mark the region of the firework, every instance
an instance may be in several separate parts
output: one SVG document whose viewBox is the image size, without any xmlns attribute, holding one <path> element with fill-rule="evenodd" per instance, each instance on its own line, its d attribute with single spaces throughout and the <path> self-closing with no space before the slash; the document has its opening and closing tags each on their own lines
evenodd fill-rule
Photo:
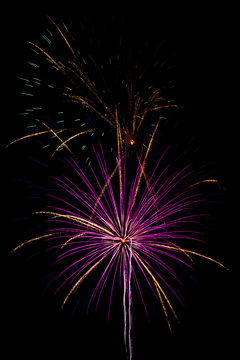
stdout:
<svg viewBox="0 0 240 360">
<path fill-rule="evenodd" d="M 32 52 L 31 58 L 28 62 L 28 75 L 19 77 L 24 83 L 24 90 L 20 93 L 25 96 L 27 107 L 20 115 L 26 117 L 28 121 L 26 128 L 27 134 L 11 141 L 8 146 L 27 139 L 42 137 L 43 141 L 42 147 L 47 150 L 55 143 L 57 144 L 51 153 L 52 157 L 63 148 L 76 158 L 76 153 L 72 149 L 80 137 L 82 141 L 90 142 L 92 137 L 101 137 L 116 131 L 119 127 L 122 139 L 126 137 L 130 146 L 135 148 L 142 135 L 146 130 L 145 123 L 151 121 L 151 125 L 155 127 L 160 115 L 165 118 L 167 110 L 182 109 L 183 106 L 176 104 L 174 100 L 163 95 L 163 89 L 154 88 L 151 84 L 146 91 L 144 82 L 146 69 L 139 70 L 139 64 L 132 64 L 130 73 L 125 68 L 125 62 L 131 64 L 132 60 L 130 56 L 121 54 L 117 52 L 114 59 L 109 60 L 107 65 L 100 64 L 90 55 L 82 55 L 79 49 L 74 46 L 77 42 L 65 22 L 58 23 L 52 17 L 47 17 L 49 26 L 38 42 L 30 41 L 26 42 Z M 108 79 L 113 67 L 116 72 L 113 83 L 112 78 Z M 56 109 L 54 104 L 61 105 L 62 109 Z M 49 111 L 54 114 L 54 119 L 49 116 Z M 56 44 L 58 40 L 61 46 L 59 50 Z M 42 76 L 44 72 L 49 74 L 46 78 Z M 144 87 L 144 91 L 140 92 L 139 87 Z M 139 78 L 143 85 L 139 86 Z M 120 76 L 116 74 L 120 70 Z M 32 77 L 28 76 L 32 71 Z M 76 104 L 78 109 L 76 113 Z"/>
<path fill-rule="evenodd" d="M 73 159 L 67 161 L 78 178 L 77 184 L 67 177 L 63 179 L 55 178 L 55 183 L 62 192 L 63 197 L 51 196 L 59 204 L 50 206 L 50 210 L 37 212 L 39 214 L 51 216 L 51 223 L 57 223 L 43 235 L 32 239 L 18 246 L 14 251 L 20 248 L 25 244 L 43 239 L 47 240 L 49 249 L 55 253 L 55 263 L 64 267 L 56 277 L 61 283 L 56 290 L 56 294 L 63 288 L 70 288 L 62 303 L 63 307 L 71 296 L 75 294 L 84 280 L 94 271 L 98 272 L 99 279 L 90 297 L 88 307 L 94 302 L 99 303 L 104 287 L 110 288 L 108 311 L 109 317 L 113 292 L 118 283 L 115 279 L 119 279 L 122 290 L 122 301 L 124 312 L 124 338 L 127 354 L 132 359 L 131 333 L 132 321 L 131 308 L 133 300 L 132 293 L 133 285 L 138 290 L 145 310 L 148 313 L 141 287 L 140 276 L 144 279 L 148 287 L 160 302 L 170 330 L 170 313 L 177 318 L 171 299 L 172 296 L 181 301 L 172 283 L 181 283 L 175 268 L 178 262 L 191 271 L 196 257 L 204 258 L 223 266 L 221 263 L 186 247 L 189 242 L 198 242 L 199 232 L 191 228 L 203 214 L 196 212 L 196 206 L 202 201 L 197 194 L 192 191 L 193 186 L 189 185 L 192 172 L 189 165 L 179 171 L 169 172 L 169 166 L 163 167 L 162 162 L 165 154 L 160 158 L 147 181 L 143 179 L 143 168 L 148 152 L 141 156 L 135 174 L 127 186 L 129 176 L 126 164 L 126 145 L 122 156 L 118 160 L 117 169 L 112 176 L 108 170 L 102 147 L 98 151 L 93 148 L 100 172 L 101 178 L 97 175 L 96 170 L 90 167 L 92 181 Z"/>
<path fill-rule="evenodd" d="M 121 292 L 122 300 L 125 346 L 128 359 L 132 360 L 132 308 L 137 293 L 148 316 L 148 301 L 149 294 L 160 303 L 168 328 L 172 330 L 172 318 L 178 318 L 174 300 L 182 301 L 176 289 L 182 283 L 179 271 L 179 266 L 190 272 L 193 268 L 197 258 L 208 260 L 222 267 L 221 263 L 203 254 L 198 251 L 202 234 L 198 226 L 206 214 L 202 210 L 203 198 L 197 193 L 198 185 L 205 183 L 219 183 L 215 178 L 205 179 L 195 177 L 190 165 L 176 168 L 168 163 L 168 150 L 164 151 L 153 167 L 149 165 L 150 153 L 152 152 L 163 111 L 183 108 L 163 95 L 163 90 L 150 85 L 144 93 L 140 91 L 133 76 L 126 73 L 111 86 L 104 75 L 104 66 L 96 62 L 91 56 L 83 57 L 73 45 L 74 40 L 65 23 L 58 24 L 53 18 L 48 17 L 51 27 L 43 37 L 44 45 L 29 40 L 28 44 L 39 61 L 44 59 L 56 81 L 40 79 L 36 73 L 31 80 L 22 78 L 29 90 L 22 93 L 33 102 L 23 115 L 34 121 L 27 128 L 27 134 L 10 142 L 8 146 L 25 140 L 42 136 L 47 143 L 42 144 L 43 149 L 56 145 L 50 154 L 53 158 L 60 150 L 65 149 L 72 158 L 65 159 L 73 175 L 52 178 L 61 195 L 51 194 L 51 202 L 48 207 L 35 213 L 47 218 L 48 227 L 42 235 L 36 236 L 17 246 L 12 252 L 16 251 L 28 244 L 37 242 L 41 240 L 45 241 L 57 272 L 55 293 L 59 294 L 65 291 L 62 302 L 63 307 L 81 291 L 81 284 L 96 274 L 97 278 L 89 296 L 88 309 L 94 304 L 98 306 L 104 291 L 108 292 L 108 305 L 107 314 L 109 319 L 115 291 Z M 54 104 L 65 103 L 64 108 L 68 111 L 57 111 L 56 121 L 47 116 L 47 106 L 39 104 L 37 95 L 41 86 L 41 93 L 53 94 Z M 53 32 L 65 46 L 64 57 L 54 53 L 51 49 L 54 38 Z M 83 142 L 85 136 L 90 150 L 84 164 L 79 160 L 79 144 L 82 151 L 86 146 Z M 107 157 L 99 138 L 108 135 Z M 108 66 L 121 60 L 119 51 L 114 59 L 109 57 Z M 40 65 L 32 61 L 28 64 L 37 72 Z M 75 117 L 74 109 L 76 104 L 81 115 Z M 138 80 L 144 78 L 142 71 L 137 77 Z M 73 117 L 70 122 L 67 114 Z M 74 151 L 73 142 L 78 151 Z M 135 70 L 140 66 L 135 65 Z"/>
</svg>

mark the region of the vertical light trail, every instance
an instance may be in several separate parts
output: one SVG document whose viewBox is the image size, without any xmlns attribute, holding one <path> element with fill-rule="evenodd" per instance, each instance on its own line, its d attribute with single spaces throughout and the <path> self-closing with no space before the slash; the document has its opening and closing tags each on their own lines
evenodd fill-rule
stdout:
<svg viewBox="0 0 240 360">
<path fill-rule="evenodd" d="M 128 336 L 129 354 L 129 359 L 131 360 L 132 358 L 132 350 L 131 331 L 132 324 L 131 309 L 132 300 L 131 291 L 131 286 L 132 268 L 132 241 L 130 238 L 130 245 L 129 249 L 130 251 L 129 266 L 129 270 L 128 295 L 129 295 L 128 302 Z"/>
<path fill-rule="evenodd" d="M 124 262 L 123 281 L 124 285 L 123 298 L 124 322 L 124 338 L 125 350 L 129 360 L 132 360 L 132 342 L 131 338 L 132 320 L 131 312 L 132 298 L 131 289 L 132 267 L 132 242 L 131 238 L 129 242 L 130 244 L 129 246 L 126 244 L 129 251 L 129 255 L 124 254 Z"/>
<path fill-rule="evenodd" d="M 123 270 L 123 281 L 124 285 L 123 298 L 123 302 L 124 318 L 124 341 L 126 354 L 128 353 L 127 344 L 127 326 L 127 321 L 126 304 L 126 271 L 127 271 L 124 265 Z"/>
</svg>

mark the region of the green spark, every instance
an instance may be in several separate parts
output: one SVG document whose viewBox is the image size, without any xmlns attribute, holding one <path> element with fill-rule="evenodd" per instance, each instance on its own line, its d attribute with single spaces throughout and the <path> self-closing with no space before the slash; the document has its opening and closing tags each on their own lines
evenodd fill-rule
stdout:
<svg viewBox="0 0 240 360">
<path fill-rule="evenodd" d="M 29 82 L 29 79 L 24 78 L 22 77 L 18 77 L 18 79 L 24 81 Z"/>
<path fill-rule="evenodd" d="M 28 125 L 27 128 L 34 128 L 38 125 L 34 124 L 32 125 Z"/>
<path fill-rule="evenodd" d="M 31 49 L 31 50 L 38 55 L 39 55 L 39 51 L 34 48 Z"/>
<path fill-rule="evenodd" d="M 50 146 L 50 144 L 47 144 L 43 146 L 42 149 L 44 149 Z"/>
<path fill-rule="evenodd" d="M 40 66 L 35 63 L 28 61 L 28 64 L 36 68 L 40 68 L 38 67 Z"/>
<path fill-rule="evenodd" d="M 51 37 L 53 37 L 53 35 L 49 29 L 47 29 L 47 30 Z"/>
<path fill-rule="evenodd" d="M 20 116 L 30 115 L 26 112 L 22 112 L 18 113 L 19 117 Z"/>
<path fill-rule="evenodd" d="M 35 96 L 33 94 L 29 93 L 21 92 L 20 94 L 28 96 Z"/>
<path fill-rule="evenodd" d="M 65 23 L 62 21 L 62 23 L 66 31 L 69 32 L 67 27 Z"/>
<path fill-rule="evenodd" d="M 45 35 L 42 35 L 42 37 L 44 40 L 48 42 L 48 44 L 51 44 L 51 40 Z"/>
</svg>

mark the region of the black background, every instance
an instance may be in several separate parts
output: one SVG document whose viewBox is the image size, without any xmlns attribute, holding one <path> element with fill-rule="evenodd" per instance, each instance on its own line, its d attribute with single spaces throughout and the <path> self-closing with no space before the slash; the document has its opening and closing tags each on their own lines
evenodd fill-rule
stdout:
<svg viewBox="0 0 240 360">
<path fill-rule="evenodd" d="M 191 131 L 198 134 L 206 145 L 204 157 L 207 153 L 215 162 L 224 186 L 223 204 L 217 213 L 216 232 L 212 235 L 215 249 L 211 252 L 231 270 L 225 271 L 208 264 L 201 265 L 198 277 L 198 285 L 186 284 L 184 305 L 182 309 L 181 322 L 175 325 L 173 334 L 169 333 L 164 322 L 149 321 L 143 317 L 134 319 L 133 344 L 134 359 L 154 359 L 182 357 L 189 359 L 206 356 L 216 358 L 225 353 L 230 360 L 236 350 L 236 337 L 238 329 L 238 284 L 236 273 L 238 238 L 236 215 L 235 194 L 238 174 L 237 143 L 238 113 L 236 106 L 239 83 L 237 69 L 237 31 L 234 21 L 234 9 L 214 9 L 194 7 L 190 9 L 163 9 L 159 3 L 157 12 L 149 3 L 149 7 L 114 7 L 114 13 L 122 12 L 131 22 L 130 32 L 134 32 L 136 22 L 145 24 L 146 36 L 158 37 L 158 30 L 164 30 L 177 52 L 177 75 L 179 99 L 190 107 L 195 120 Z M 2 57 L 3 62 L 2 75 L 6 81 L 3 107 L 2 132 L 3 181 L 2 196 L 5 200 L 2 206 L 4 216 L 2 242 L 6 261 L 1 275 L 5 284 L 2 297 L 5 301 L 2 310 L 4 321 L 3 329 L 8 358 L 21 357 L 35 359 L 38 355 L 46 358 L 89 359 L 99 358 L 108 359 L 124 359 L 124 353 L 122 324 L 117 315 L 107 324 L 100 315 L 83 316 L 72 316 L 67 312 L 61 311 L 58 301 L 44 290 L 42 265 L 36 260 L 26 260 L 23 254 L 19 256 L 9 255 L 9 251 L 15 244 L 19 234 L 24 235 L 24 225 L 20 225 L 13 221 L 16 207 L 24 212 L 24 204 L 14 204 L 18 199 L 16 186 L 12 179 L 16 174 L 12 157 L 4 148 L 15 130 L 18 119 L 15 105 L 19 102 L 16 79 L 24 62 L 21 56 L 22 49 L 25 45 L 25 40 L 38 34 L 44 14 L 37 8 L 33 11 L 16 11 L 9 19 L 3 30 L 4 37 Z M 101 22 L 101 9 L 88 7 L 85 11 L 99 13 L 99 22 Z"/>
</svg>

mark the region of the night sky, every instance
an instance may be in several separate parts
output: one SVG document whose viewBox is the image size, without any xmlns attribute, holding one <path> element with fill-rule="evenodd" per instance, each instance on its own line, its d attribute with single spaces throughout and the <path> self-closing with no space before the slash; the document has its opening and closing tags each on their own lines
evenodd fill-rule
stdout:
<svg viewBox="0 0 240 360">
<path fill-rule="evenodd" d="M 226 265 L 231 270 L 227 271 L 203 261 L 199 265 L 193 280 L 187 278 L 183 289 L 184 305 L 178 308 L 180 321 L 173 324 L 173 334 L 169 333 L 164 317 L 155 316 L 149 321 L 137 304 L 134 309 L 133 326 L 133 359 L 192 358 L 200 357 L 216 359 L 224 353 L 231 360 L 236 350 L 236 334 L 238 325 L 236 259 L 238 235 L 237 230 L 235 199 L 236 157 L 236 143 L 235 139 L 238 119 L 238 113 L 234 107 L 237 85 L 235 48 L 236 33 L 231 11 L 223 9 L 211 11 L 195 8 L 173 14 L 170 10 L 149 8 L 122 8 L 117 5 L 112 9 L 108 9 L 106 14 L 113 14 L 117 24 L 123 24 L 126 48 L 130 48 L 134 59 L 142 47 L 142 61 L 149 61 L 145 43 L 149 38 L 151 50 L 164 39 L 165 43 L 163 49 L 164 57 L 175 65 L 174 75 L 176 84 L 174 89 L 177 101 L 188 109 L 177 118 L 178 126 L 166 125 L 160 137 L 165 144 L 176 143 L 181 150 L 187 141 L 192 139 L 198 150 L 192 158 L 196 165 L 204 163 L 213 168 L 213 172 L 221 181 L 221 193 L 212 207 L 215 220 L 208 238 L 209 254 Z M 36 205 L 27 199 L 29 195 L 28 184 L 16 179 L 28 179 L 36 170 L 35 181 L 44 185 L 46 170 L 34 163 L 31 169 L 21 157 L 32 156 L 27 145 L 5 149 L 7 143 L 20 135 L 24 128 L 18 115 L 23 102 L 19 94 L 19 82 L 17 78 L 22 71 L 25 62 L 26 40 L 37 41 L 46 22 L 46 13 L 35 11 L 16 13 L 9 18 L 2 53 L 3 60 L 2 77 L 6 78 L 6 100 L 3 104 L 1 133 L 2 137 L 1 155 L 3 168 L 2 173 L 3 182 L 2 193 L 4 200 L 2 245 L 4 249 L 4 266 L 2 272 L 4 282 L 2 314 L 4 318 L 3 332 L 5 338 L 7 358 L 35 359 L 35 357 L 77 359 L 125 359 L 122 322 L 122 309 L 114 308 L 115 312 L 108 323 L 101 311 L 86 315 L 83 308 L 74 312 L 70 305 L 65 311 L 61 310 L 61 299 L 53 296 L 50 289 L 46 287 L 47 265 L 41 257 L 30 255 L 37 251 L 34 246 L 15 255 L 9 255 L 10 250 L 21 240 L 23 241 L 36 231 L 39 224 L 37 220 L 24 219 Z M 86 7 L 84 14 L 93 21 L 88 26 L 101 29 L 104 20 L 104 9 L 92 9 Z M 111 34 L 102 32 L 107 38 L 106 52 L 110 53 L 116 45 L 114 30 Z M 158 72 L 152 68 L 149 77 L 157 84 L 162 81 Z M 79 10 L 69 15 L 75 23 L 82 18 Z M 86 37 L 83 46 L 87 49 Z M 54 17 L 54 12 L 48 12 Z"/>
</svg>

